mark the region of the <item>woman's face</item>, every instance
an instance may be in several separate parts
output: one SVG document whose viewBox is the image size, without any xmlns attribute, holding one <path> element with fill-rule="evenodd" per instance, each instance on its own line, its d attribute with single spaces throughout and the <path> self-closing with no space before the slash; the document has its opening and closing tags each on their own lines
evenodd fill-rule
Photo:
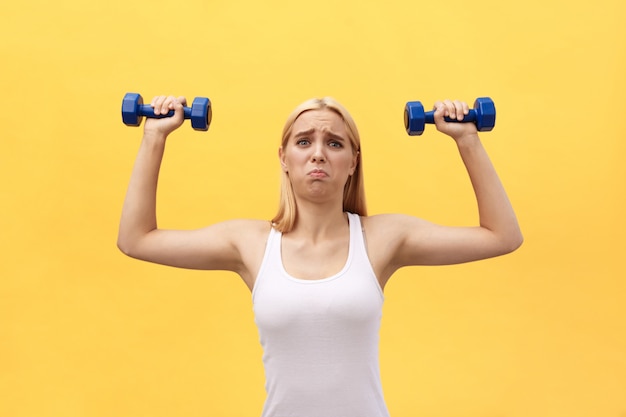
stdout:
<svg viewBox="0 0 626 417">
<path fill-rule="evenodd" d="M 349 176 L 353 174 L 357 164 L 358 155 L 354 150 L 348 137 L 348 133 L 344 122 L 338 114 L 331 110 L 323 109 L 306 111 L 299 116 L 294 123 L 291 135 L 285 146 L 279 149 L 279 155 L 282 167 L 288 175 L 297 196 L 306 197 L 314 199 L 343 198 L 343 190 Z"/>
</svg>

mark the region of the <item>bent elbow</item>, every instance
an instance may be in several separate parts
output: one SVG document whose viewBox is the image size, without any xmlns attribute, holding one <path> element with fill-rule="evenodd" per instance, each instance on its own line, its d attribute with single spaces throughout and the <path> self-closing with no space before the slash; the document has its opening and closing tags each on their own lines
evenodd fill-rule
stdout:
<svg viewBox="0 0 626 417">
<path fill-rule="evenodd" d="M 521 247 L 524 241 L 523 235 L 519 232 L 514 234 L 513 234 L 506 239 L 502 244 L 503 255 L 511 253 L 515 251 Z"/>
<path fill-rule="evenodd" d="M 132 256 L 130 255 L 131 251 L 130 246 L 125 242 L 121 240 L 118 239 L 117 243 L 117 247 L 123 254 L 127 256 Z"/>
<path fill-rule="evenodd" d="M 121 237 L 118 237 L 117 244 L 117 248 L 125 255 L 132 258 L 136 258 L 136 252 L 135 247 L 129 239 L 125 239 Z"/>
<path fill-rule="evenodd" d="M 125 255 L 135 259 L 145 260 L 145 257 L 149 255 L 151 246 L 150 243 L 153 240 L 149 239 L 150 232 L 144 233 L 139 233 L 122 231 L 118 234 L 117 243 L 118 249 Z"/>
</svg>

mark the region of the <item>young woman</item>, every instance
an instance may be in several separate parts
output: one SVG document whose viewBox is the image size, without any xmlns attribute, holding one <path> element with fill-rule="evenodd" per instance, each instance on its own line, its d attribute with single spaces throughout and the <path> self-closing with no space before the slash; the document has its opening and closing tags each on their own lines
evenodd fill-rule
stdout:
<svg viewBox="0 0 626 417">
<path fill-rule="evenodd" d="M 156 218 L 157 181 L 167 136 L 182 124 L 185 98 L 159 96 L 150 102 L 156 114 L 176 111 L 172 118 L 146 120 L 143 138 L 129 185 L 121 219 L 118 247 L 129 256 L 151 262 L 185 268 L 234 271 L 240 275 L 252 293 L 255 317 L 264 351 L 267 397 L 262 417 L 388 417 L 381 386 L 378 363 L 378 336 L 385 284 L 398 268 L 415 265 L 442 265 L 474 261 L 509 253 L 521 245 L 522 237 L 513 208 L 472 123 L 446 123 L 444 117 L 462 119 L 469 111 L 467 103 L 448 100 L 434 103 L 436 128 L 455 141 L 473 186 L 479 210 L 478 225 L 470 227 L 445 227 L 409 215 L 387 214 L 367 216 L 362 175 L 360 138 L 354 121 L 345 109 L 331 98 L 309 100 L 297 107 L 289 117 L 284 128 L 278 159 L 283 170 L 280 203 L 277 215 L 271 220 L 233 220 L 190 231 L 163 230 L 158 228 Z"/>
</svg>

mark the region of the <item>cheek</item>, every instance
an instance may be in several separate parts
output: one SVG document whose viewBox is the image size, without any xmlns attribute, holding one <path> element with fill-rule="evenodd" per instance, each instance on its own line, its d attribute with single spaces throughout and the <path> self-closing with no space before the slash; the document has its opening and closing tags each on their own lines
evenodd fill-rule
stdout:
<svg viewBox="0 0 626 417">
<path fill-rule="evenodd" d="M 347 159 L 346 164 L 349 168 L 351 172 L 355 171 L 357 166 L 358 166 L 358 156 L 352 155 L 348 158 Z"/>
<path fill-rule="evenodd" d="M 285 167 L 292 168 L 302 163 L 302 161 L 306 159 L 306 155 L 296 149 L 290 149 L 284 153 L 280 163 Z"/>
</svg>

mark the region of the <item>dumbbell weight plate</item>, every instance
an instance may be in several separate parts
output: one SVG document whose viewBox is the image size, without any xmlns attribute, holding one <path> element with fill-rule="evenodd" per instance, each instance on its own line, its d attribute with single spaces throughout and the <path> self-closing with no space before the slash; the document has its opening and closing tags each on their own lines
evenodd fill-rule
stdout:
<svg viewBox="0 0 626 417">
<path fill-rule="evenodd" d="M 193 129 L 198 130 L 204 131 L 208 130 L 210 124 L 212 120 L 212 107 L 209 99 L 204 97 L 198 97 L 194 99 L 191 108 L 191 112 L 190 116 L 191 124 Z"/>
<path fill-rule="evenodd" d="M 127 93 L 123 99 L 121 112 L 124 125 L 133 126 L 140 126 L 143 117 L 138 114 L 138 109 L 143 103 L 143 99 L 141 95 L 136 93 Z"/>
<path fill-rule="evenodd" d="M 474 104 L 474 108 L 477 114 L 476 126 L 478 131 L 490 131 L 494 128 L 496 119 L 496 111 L 494 102 L 491 98 L 487 97 L 480 97 L 475 100 Z"/>
<path fill-rule="evenodd" d="M 408 134 L 412 136 L 418 135 L 422 134 L 425 128 L 425 119 L 424 114 L 425 114 L 423 105 L 418 101 L 406 102 L 404 114 L 404 120 L 405 128 Z"/>
</svg>

